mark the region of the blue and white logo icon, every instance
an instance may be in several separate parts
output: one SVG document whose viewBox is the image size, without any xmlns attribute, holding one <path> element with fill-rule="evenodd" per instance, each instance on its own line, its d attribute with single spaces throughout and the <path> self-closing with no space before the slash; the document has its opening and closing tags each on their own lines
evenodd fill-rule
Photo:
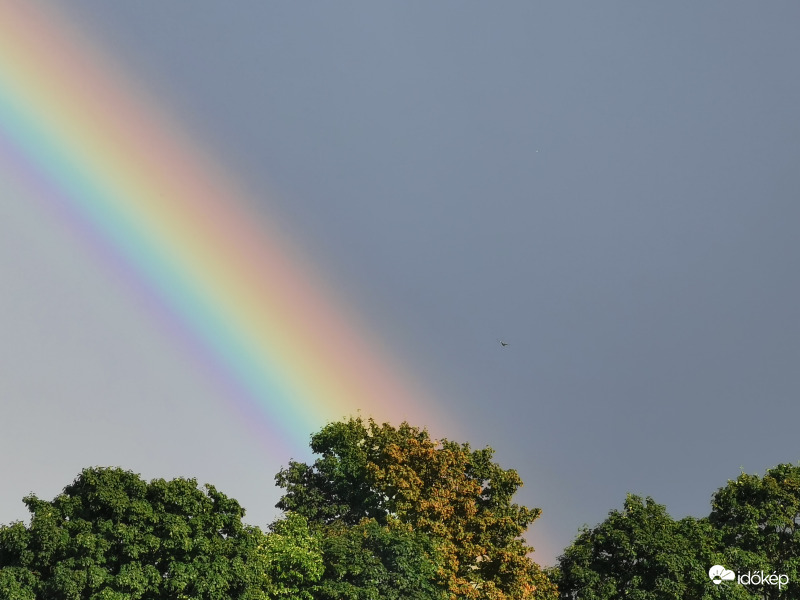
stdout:
<svg viewBox="0 0 800 600">
<path fill-rule="evenodd" d="M 732 581 L 735 579 L 735 575 L 733 571 L 729 570 L 724 567 L 720 565 L 715 565 L 710 568 L 708 573 L 710 578 L 715 585 L 718 585 L 724 581 Z"/>
</svg>

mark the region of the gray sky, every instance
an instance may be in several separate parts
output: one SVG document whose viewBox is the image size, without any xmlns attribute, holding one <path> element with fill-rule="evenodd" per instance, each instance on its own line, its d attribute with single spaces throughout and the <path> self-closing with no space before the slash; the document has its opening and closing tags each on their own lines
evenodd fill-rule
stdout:
<svg viewBox="0 0 800 600">
<path fill-rule="evenodd" d="M 799 459 L 796 431 L 800 346 L 799 218 L 800 152 L 799 5 L 791 2 L 308 3 L 58 0 L 71 16 L 225 164 L 265 197 L 263 213 L 282 222 L 388 345 L 401 354 L 473 446 L 492 445 L 502 466 L 517 468 L 526 484 L 518 500 L 545 510 L 529 535 L 540 562 L 550 565 L 583 523 L 596 524 L 630 492 L 652 496 L 676 517 L 707 514 L 711 493 L 743 469 L 752 472 Z M 4 192 L 0 198 L 0 353 L 3 363 L 0 447 L 4 455 L 0 523 L 26 516 L 20 498 L 31 490 L 48 499 L 91 464 L 118 464 L 149 476 L 197 476 L 240 500 L 256 525 L 270 521 L 278 495 L 271 478 L 289 456 L 269 456 L 205 387 L 191 360 L 173 347 L 71 235 L 37 209 Z"/>
</svg>

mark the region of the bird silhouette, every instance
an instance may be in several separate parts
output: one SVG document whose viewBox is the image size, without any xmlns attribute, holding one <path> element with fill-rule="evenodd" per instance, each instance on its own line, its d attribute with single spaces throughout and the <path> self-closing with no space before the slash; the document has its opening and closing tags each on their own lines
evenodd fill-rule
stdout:
<svg viewBox="0 0 800 600">
<path fill-rule="evenodd" d="M 504 347 L 508 346 L 509 344 L 501 340 L 498 340 L 501 346 Z"/>
</svg>

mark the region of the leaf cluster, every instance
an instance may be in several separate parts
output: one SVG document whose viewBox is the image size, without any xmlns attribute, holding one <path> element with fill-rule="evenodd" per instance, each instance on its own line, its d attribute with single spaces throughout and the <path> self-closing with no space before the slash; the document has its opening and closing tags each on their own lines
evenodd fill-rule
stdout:
<svg viewBox="0 0 800 600">
<path fill-rule="evenodd" d="M 19 522 L 0 527 L 0 600 L 450 600 L 455 598 L 496 600 L 555 599 L 557 589 L 528 555 L 533 550 L 521 537 L 541 511 L 516 504 L 511 500 L 522 483 L 517 473 L 495 464 L 491 448 L 474 450 L 467 444 L 431 439 L 427 431 L 404 423 L 399 427 L 356 419 L 329 424 L 312 437 L 312 448 L 319 457 L 311 466 L 293 461 L 275 477 L 286 493 L 278 504 L 286 513 L 265 531 L 243 524 L 244 508 L 211 485 L 199 488 L 196 479 L 144 480 L 138 475 L 118 468 L 87 468 L 53 500 L 45 501 L 32 494 L 23 500 L 31 514 L 30 525 Z"/>
<path fill-rule="evenodd" d="M 211 486 L 200 489 L 192 479 L 156 480 L 148 483 L 132 472 L 114 468 L 88 468 L 53 501 L 43 501 L 33 494 L 23 499 L 31 514 L 30 527 L 18 522 L 0 528 L 0 599 L 48 598 L 52 600 L 200 599 L 216 600 L 231 599 L 254 600 L 266 597 L 259 591 L 260 571 L 254 551 L 262 534 L 258 529 L 244 526 L 241 520 L 245 512 L 239 504 Z"/>
<path fill-rule="evenodd" d="M 558 584 L 562 599 L 609 600 L 619 598 L 643 600 L 715 599 L 796 598 L 800 575 L 800 467 L 783 464 L 767 471 L 763 477 L 743 473 L 713 494 L 711 514 L 707 517 L 699 519 L 688 517 L 675 522 L 663 507 L 649 498 L 628 495 L 622 510 L 612 510 L 605 521 L 593 528 L 585 528 L 559 559 L 559 566 L 551 574 Z M 708 576 L 709 567 L 718 564 L 739 573 L 762 571 L 767 575 L 774 573 L 787 575 L 791 584 L 781 589 L 773 585 L 742 585 L 726 582 L 715 585 Z"/>
<path fill-rule="evenodd" d="M 388 535 L 402 526 L 417 536 L 425 535 L 436 552 L 424 552 L 436 565 L 436 580 L 439 588 L 458 598 L 530 598 L 552 589 L 546 577 L 527 556 L 532 550 L 521 538 L 527 528 L 540 515 L 540 510 L 518 505 L 510 501 L 522 482 L 515 470 L 505 470 L 492 461 L 493 451 L 489 448 L 473 451 L 469 445 L 431 439 L 427 431 L 404 423 L 398 427 L 355 418 L 328 425 L 312 437 L 311 448 L 320 457 L 311 465 L 293 461 L 276 476 L 277 483 L 287 491 L 277 506 L 286 511 L 303 515 L 313 527 L 335 538 L 354 528 L 377 532 L 381 526 Z"/>
</svg>

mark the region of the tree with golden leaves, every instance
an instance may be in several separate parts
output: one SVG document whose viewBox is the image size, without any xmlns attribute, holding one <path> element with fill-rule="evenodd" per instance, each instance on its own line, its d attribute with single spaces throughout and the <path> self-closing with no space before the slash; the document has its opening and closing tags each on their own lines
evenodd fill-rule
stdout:
<svg viewBox="0 0 800 600">
<path fill-rule="evenodd" d="M 451 598 L 490 600 L 556 598 L 555 587 L 528 555 L 533 549 L 520 538 L 542 511 L 514 504 L 511 498 L 523 483 L 515 470 L 502 468 L 492 461 L 493 449 L 472 450 L 468 444 L 432 440 L 427 431 L 404 423 L 400 427 L 352 418 L 328 425 L 312 437 L 311 448 L 320 457 L 311 465 L 293 461 L 276 475 L 276 482 L 287 491 L 277 506 L 291 513 L 299 513 L 320 530 L 362 526 L 373 521 L 384 527 L 404 529 L 429 536 L 436 548 L 437 584 Z"/>
</svg>

